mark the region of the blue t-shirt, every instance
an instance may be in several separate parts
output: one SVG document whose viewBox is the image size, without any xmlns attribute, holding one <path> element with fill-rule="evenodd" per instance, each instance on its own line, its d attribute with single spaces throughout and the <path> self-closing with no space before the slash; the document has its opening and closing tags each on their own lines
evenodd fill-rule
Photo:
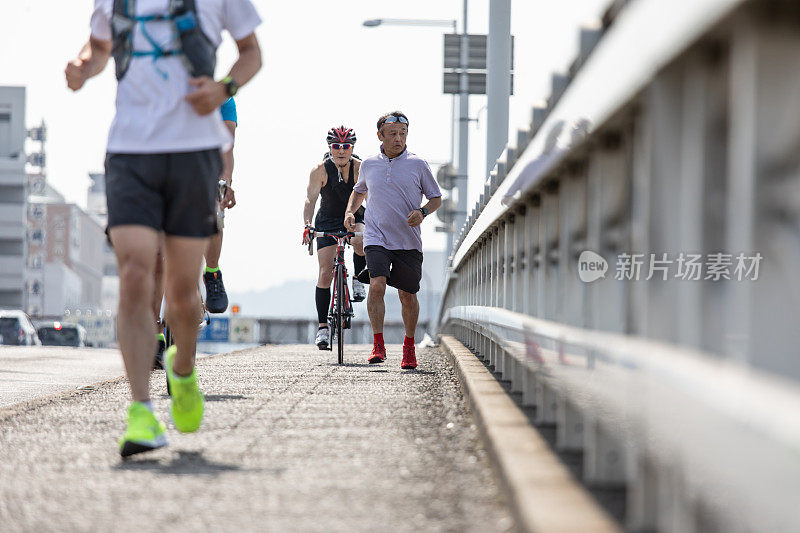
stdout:
<svg viewBox="0 0 800 533">
<path fill-rule="evenodd" d="M 236 105 L 233 97 L 230 97 L 221 105 L 220 110 L 224 121 L 232 121 L 238 125 L 237 116 Z"/>
</svg>

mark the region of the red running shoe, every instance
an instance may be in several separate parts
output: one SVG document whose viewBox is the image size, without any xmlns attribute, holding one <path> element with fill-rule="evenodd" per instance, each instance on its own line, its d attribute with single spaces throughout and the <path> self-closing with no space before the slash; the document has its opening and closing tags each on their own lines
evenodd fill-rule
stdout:
<svg viewBox="0 0 800 533">
<path fill-rule="evenodd" d="M 386 358 L 386 353 L 385 346 L 383 345 L 374 344 L 372 352 L 370 357 L 367 361 L 371 364 L 384 362 Z"/>
<path fill-rule="evenodd" d="M 412 346 L 403 346 L 403 356 L 401 364 L 401 369 L 414 369 L 417 367 L 417 363 L 415 355 L 415 346 L 411 345 Z"/>
</svg>

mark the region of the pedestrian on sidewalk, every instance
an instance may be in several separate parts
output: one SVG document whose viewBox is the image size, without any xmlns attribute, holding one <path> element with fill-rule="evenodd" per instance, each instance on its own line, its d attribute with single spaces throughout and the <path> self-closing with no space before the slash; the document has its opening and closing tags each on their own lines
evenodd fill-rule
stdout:
<svg viewBox="0 0 800 533">
<path fill-rule="evenodd" d="M 413 369 L 417 367 L 414 336 L 419 315 L 419 304 L 416 294 L 420 288 L 423 258 L 420 226 L 425 218 L 441 206 L 441 193 L 428 164 L 424 159 L 408 151 L 406 144 L 410 121 L 402 112 L 394 111 L 380 117 L 377 123 L 377 136 L 381 143 L 380 154 L 369 157 L 362 162 L 359 177 L 351 195 L 345 215 L 344 224 L 351 232 L 355 227 L 355 213 L 369 193 L 369 206 L 365 213 L 364 248 L 370 279 L 370 289 L 367 301 L 368 312 L 374 336 L 373 350 L 369 359 L 370 364 L 383 362 L 386 357 L 383 335 L 385 308 L 384 297 L 387 284 L 398 289 L 405 331 L 401 369 Z M 422 207 L 423 194 L 428 202 Z"/>
<path fill-rule="evenodd" d="M 108 233 L 117 258 L 120 281 L 118 337 L 133 400 L 128 409 L 128 426 L 118 445 L 122 457 L 166 446 L 165 428 L 152 411 L 149 379 L 156 349 L 156 328 L 152 317 L 156 256 L 162 234 L 164 241 L 167 315 L 177 345 L 166 350 L 166 369 L 172 397 L 171 414 L 178 431 L 195 432 L 203 418 L 204 400 L 197 381 L 195 354 L 200 305 L 198 283 L 203 257 L 210 236 L 217 233 L 216 212 L 217 183 L 223 169 L 221 154 L 233 144 L 218 108 L 257 73 L 261 65 L 260 48 L 254 32 L 261 21 L 250 0 L 184 0 L 180 3 L 162 0 L 95 0 L 90 38 L 76 58 L 68 63 L 65 72 L 68 87 L 75 92 L 104 69 L 110 56 L 114 56 L 117 81 L 116 114 L 109 133 L 105 168 L 108 211 Z M 236 42 L 239 57 L 226 77 L 215 82 L 216 50 L 226 29 Z"/>
</svg>

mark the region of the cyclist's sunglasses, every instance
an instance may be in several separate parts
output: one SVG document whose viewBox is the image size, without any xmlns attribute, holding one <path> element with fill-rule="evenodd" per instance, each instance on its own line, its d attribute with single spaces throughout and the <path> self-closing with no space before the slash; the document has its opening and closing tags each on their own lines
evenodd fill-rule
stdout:
<svg viewBox="0 0 800 533">
<path fill-rule="evenodd" d="M 408 125 L 409 123 L 407 118 L 403 116 L 396 116 L 392 115 L 383 120 L 382 125 L 384 124 L 391 123 L 395 123 L 397 122 Z"/>
<path fill-rule="evenodd" d="M 333 149 L 342 149 L 346 150 L 352 148 L 354 144 L 350 143 L 331 143 L 329 146 Z"/>
</svg>

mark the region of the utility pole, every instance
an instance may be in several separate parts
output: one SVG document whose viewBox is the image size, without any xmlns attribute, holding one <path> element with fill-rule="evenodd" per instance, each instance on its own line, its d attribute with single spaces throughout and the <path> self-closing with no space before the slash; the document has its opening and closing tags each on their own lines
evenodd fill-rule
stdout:
<svg viewBox="0 0 800 533">
<path fill-rule="evenodd" d="M 468 183 L 468 169 L 469 159 L 468 154 L 469 128 L 469 115 L 468 62 L 469 47 L 468 40 L 468 0 L 463 0 L 463 31 L 461 37 L 460 57 L 459 114 L 459 151 L 458 172 L 456 187 L 458 192 L 457 211 L 454 225 L 456 229 L 460 228 L 466 219 L 467 209 Z M 453 253 L 451 236 L 449 240 L 449 254 Z"/>
<path fill-rule="evenodd" d="M 511 84 L 512 42 L 510 30 L 511 0 L 490 0 L 489 29 L 487 44 L 487 95 L 488 99 L 487 126 L 486 174 L 490 173 L 508 141 L 509 111 L 509 101 L 511 90 Z"/>
</svg>

